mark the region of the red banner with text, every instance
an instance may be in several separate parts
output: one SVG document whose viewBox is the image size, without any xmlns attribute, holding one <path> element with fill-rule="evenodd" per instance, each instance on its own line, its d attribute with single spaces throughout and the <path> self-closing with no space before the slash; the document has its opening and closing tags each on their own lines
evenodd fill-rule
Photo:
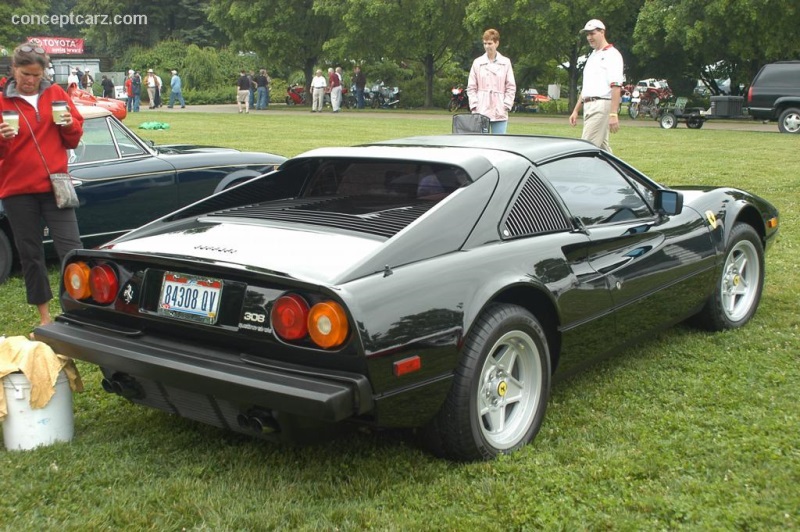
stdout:
<svg viewBox="0 0 800 532">
<path fill-rule="evenodd" d="M 80 38 L 58 37 L 28 37 L 28 42 L 42 47 L 48 55 L 56 54 L 60 55 L 77 54 L 84 54 L 84 39 Z"/>
</svg>

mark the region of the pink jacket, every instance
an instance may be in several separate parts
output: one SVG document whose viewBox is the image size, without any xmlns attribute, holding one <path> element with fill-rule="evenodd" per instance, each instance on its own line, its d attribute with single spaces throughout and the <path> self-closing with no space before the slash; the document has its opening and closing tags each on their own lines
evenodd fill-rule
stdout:
<svg viewBox="0 0 800 532">
<path fill-rule="evenodd" d="M 486 54 L 475 59 L 470 71 L 467 89 L 470 111 L 488 116 L 493 121 L 503 121 L 508 119 L 508 112 L 513 106 L 516 94 L 516 86 L 511 60 L 497 52 L 495 61 L 490 61 Z"/>
</svg>

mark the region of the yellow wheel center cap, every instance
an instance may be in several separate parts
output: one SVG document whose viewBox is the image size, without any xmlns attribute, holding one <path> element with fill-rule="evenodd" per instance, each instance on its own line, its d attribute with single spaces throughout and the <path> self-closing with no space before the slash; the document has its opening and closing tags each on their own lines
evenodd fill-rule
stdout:
<svg viewBox="0 0 800 532">
<path fill-rule="evenodd" d="M 507 391 L 507 384 L 505 381 L 501 381 L 498 385 L 497 390 L 497 392 L 500 397 L 504 397 L 506 395 Z"/>
<path fill-rule="evenodd" d="M 740 277 L 739 275 L 735 275 L 733 279 L 733 282 L 734 286 L 738 286 L 738 285 L 740 282 Z"/>
</svg>

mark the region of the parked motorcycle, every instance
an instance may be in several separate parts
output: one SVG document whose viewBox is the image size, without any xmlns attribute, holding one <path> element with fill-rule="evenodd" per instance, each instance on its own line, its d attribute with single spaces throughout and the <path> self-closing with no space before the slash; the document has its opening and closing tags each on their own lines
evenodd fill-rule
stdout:
<svg viewBox="0 0 800 532">
<path fill-rule="evenodd" d="M 298 84 L 291 84 L 287 89 L 287 95 L 285 99 L 286 106 L 301 105 L 305 105 L 307 102 L 307 98 L 305 90 L 303 86 Z"/>
<path fill-rule="evenodd" d="M 456 86 L 451 89 L 451 99 L 448 105 L 449 112 L 454 112 L 460 109 L 469 107 L 469 102 L 467 94 L 465 89 L 461 86 Z"/>
<path fill-rule="evenodd" d="M 372 108 L 391 108 L 399 104 L 399 97 L 400 89 L 397 87 L 386 87 L 382 81 L 380 83 L 372 87 L 371 94 L 371 104 Z"/>
</svg>

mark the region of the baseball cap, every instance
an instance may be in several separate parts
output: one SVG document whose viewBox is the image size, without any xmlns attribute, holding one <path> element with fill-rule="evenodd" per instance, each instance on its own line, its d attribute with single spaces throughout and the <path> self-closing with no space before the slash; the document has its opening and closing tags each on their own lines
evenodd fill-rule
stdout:
<svg viewBox="0 0 800 532">
<path fill-rule="evenodd" d="M 171 73 L 173 74 L 177 74 L 177 70 L 172 70 Z"/>
<path fill-rule="evenodd" d="M 153 69 L 148 69 L 147 71 L 148 73 L 152 73 L 154 72 Z"/>
<path fill-rule="evenodd" d="M 605 30 L 606 28 L 602 21 L 596 19 L 592 19 L 587 22 L 584 27 L 581 31 L 581 33 L 592 31 L 600 29 L 601 30 Z"/>
</svg>

